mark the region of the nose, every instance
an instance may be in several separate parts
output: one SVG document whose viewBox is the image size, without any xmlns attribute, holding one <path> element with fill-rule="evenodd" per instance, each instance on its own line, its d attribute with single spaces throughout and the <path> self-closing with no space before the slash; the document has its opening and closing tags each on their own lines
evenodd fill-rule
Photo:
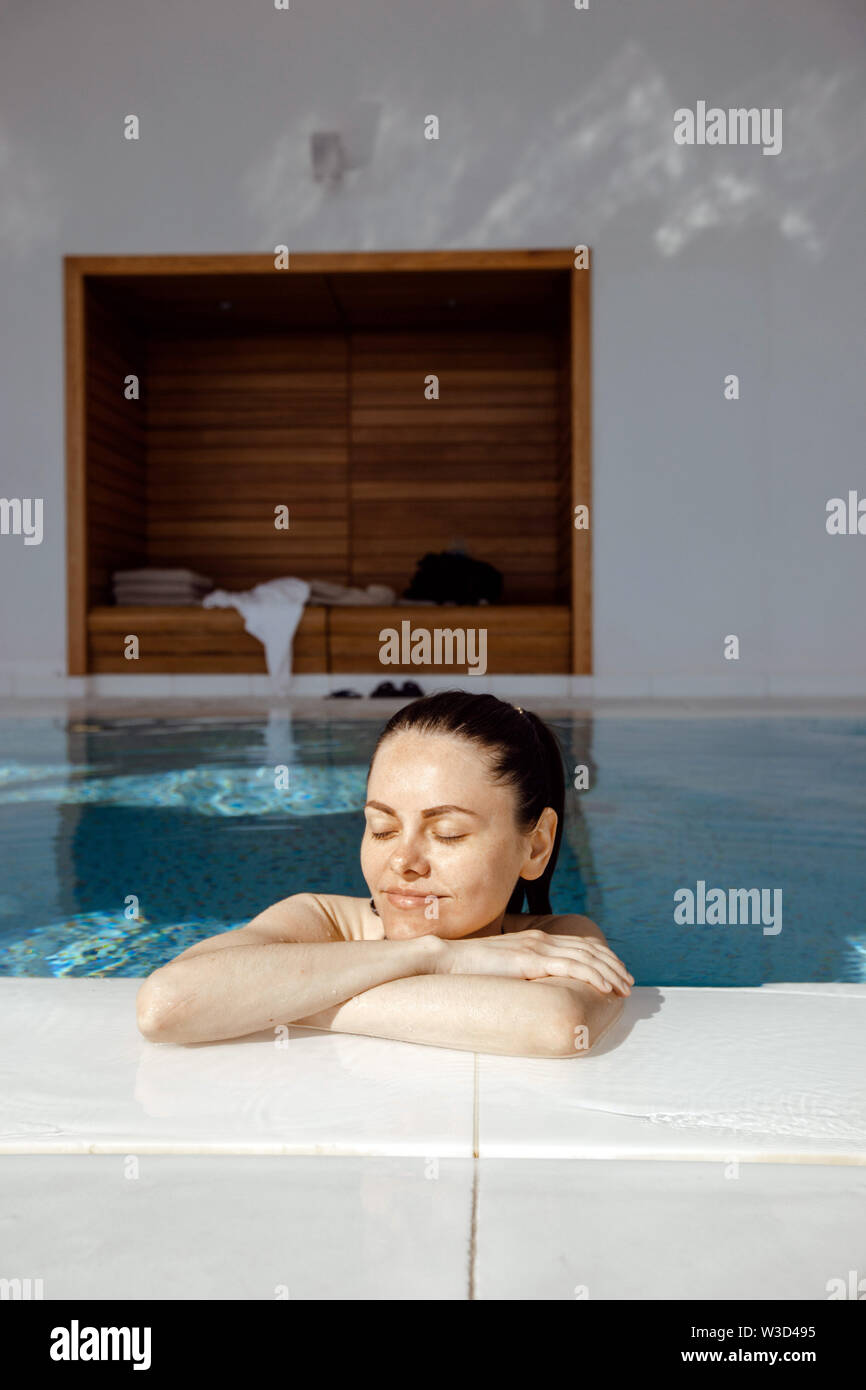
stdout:
<svg viewBox="0 0 866 1390">
<path fill-rule="evenodd" d="M 391 868 L 395 873 L 405 876 L 413 873 L 419 876 L 425 876 L 429 871 L 429 865 L 423 850 L 423 843 L 419 834 L 413 835 L 405 831 L 394 846 L 390 859 Z"/>
</svg>

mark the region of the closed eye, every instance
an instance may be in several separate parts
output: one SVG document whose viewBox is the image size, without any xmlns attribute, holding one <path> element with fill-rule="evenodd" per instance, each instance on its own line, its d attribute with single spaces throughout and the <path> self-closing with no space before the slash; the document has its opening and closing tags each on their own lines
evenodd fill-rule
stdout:
<svg viewBox="0 0 866 1390">
<path fill-rule="evenodd" d="M 446 836 L 436 835 L 433 837 L 442 842 L 452 842 L 460 840 L 466 836 L 464 835 Z M 371 832 L 372 838 L 379 839 L 383 839 L 388 837 L 395 832 Z"/>
</svg>

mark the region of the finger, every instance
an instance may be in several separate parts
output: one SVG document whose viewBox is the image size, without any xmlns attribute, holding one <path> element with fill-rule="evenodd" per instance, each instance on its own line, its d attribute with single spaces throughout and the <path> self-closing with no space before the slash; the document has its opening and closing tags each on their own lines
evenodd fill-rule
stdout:
<svg viewBox="0 0 866 1390">
<path fill-rule="evenodd" d="M 578 943 L 619 960 L 614 951 L 606 944 L 592 937 L 586 936 L 548 934 L 548 940 L 561 944 Z"/>
<path fill-rule="evenodd" d="M 560 976 L 582 980 L 593 985 L 604 993 L 612 993 L 613 986 L 600 971 L 590 965 L 571 960 L 566 957 L 559 957 L 555 956 L 549 958 L 548 974 L 556 976 Z"/>
<path fill-rule="evenodd" d="M 600 954 L 611 961 L 615 966 L 621 970 L 630 984 L 635 984 L 634 976 L 630 973 L 622 960 L 605 944 L 597 941 L 593 938 L 578 938 L 585 948 Z M 554 941 L 567 943 L 576 941 L 574 937 L 559 937 L 550 938 Z"/>
<path fill-rule="evenodd" d="M 600 957 L 584 946 L 570 945 L 566 947 L 560 947 L 539 943 L 534 949 L 540 955 L 548 957 L 561 957 L 565 959 L 573 959 L 590 965 L 616 985 L 627 992 L 630 988 L 628 973 L 615 956 L 611 959 Z"/>
<path fill-rule="evenodd" d="M 549 936 L 548 940 L 560 945 L 579 944 L 600 954 L 615 960 L 620 959 L 612 949 L 604 943 L 598 941 L 591 937 L 569 936 Z"/>
<path fill-rule="evenodd" d="M 573 978 L 581 979 L 597 988 L 604 993 L 614 993 L 614 985 L 607 979 L 603 973 L 591 966 L 585 965 L 575 965 Z"/>
<path fill-rule="evenodd" d="M 622 993 L 627 993 L 635 982 L 622 961 L 608 946 L 591 937 L 540 932 L 532 938 L 532 951 L 544 954 L 560 952 L 571 958 L 591 961 L 597 969 L 609 975 Z M 513 937 L 493 938 L 493 944 L 511 945 L 516 950 L 523 946 Z"/>
<path fill-rule="evenodd" d="M 576 960 L 584 965 L 590 966 L 602 975 L 626 995 L 632 989 L 626 968 L 616 958 L 608 959 L 584 948 L 576 947 L 546 947 L 546 945 L 538 945 L 537 950 L 539 955 L 552 956 L 560 956 L 567 960 Z"/>
</svg>

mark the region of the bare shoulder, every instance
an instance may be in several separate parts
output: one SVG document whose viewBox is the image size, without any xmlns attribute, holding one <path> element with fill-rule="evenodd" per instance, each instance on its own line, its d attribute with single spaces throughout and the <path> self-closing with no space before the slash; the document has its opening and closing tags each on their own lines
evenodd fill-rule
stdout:
<svg viewBox="0 0 866 1390">
<path fill-rule="evenodd" d="M 223 932 L 197 943 L 173 959 L 180 960 L 191 956 L 232 947 L 281 943 L 323 943 L 376 938 L 378 923 L 379 935 L 383 934 L 379 920 L 372 912 L 368 900 L 339 895 L 325 895 L 299 892 L 269 906 L 242 927 Z"/>
<path fill-rule="evenodd" d="M 367 899 L 335 894 L 300 893 L 273 905 L 251 921 L 243 931 L 265 933 L 273 940 L 295 942 L 359 941 L 381 937 L 385 934 L 380 920 L 373 912 Z"/>
<path fill-rule="evenodd" d="M 587 937 L 607 945 L 605 936 L 597 924 L 587 917 L 579 914 L 512 914 L 506 916 L 503 923 L 505 933 L 533 928 L 538 928 L 554 935 Z"/>
<path fill-rule="evenodd" d="M 337 933 L 336 940 L 355 941 L 384 939 L 384 928 L 380 918 L 372 910 L 369 899 L 335 894 L 306 894 L 316 905 L 319 911 Z"/>
</svg>

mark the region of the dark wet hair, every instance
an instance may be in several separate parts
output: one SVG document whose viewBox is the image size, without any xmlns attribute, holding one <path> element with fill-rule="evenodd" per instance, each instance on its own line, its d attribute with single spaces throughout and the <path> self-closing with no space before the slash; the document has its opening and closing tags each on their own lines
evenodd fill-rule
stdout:
<svg viewBox="0 0 866 1390">
<path fill-rule="evenodd" d="M 550 885 L 557 861 L 563 831 L 565 786 L 563 756 L 554 732 L 535 714 L 486 694 L 473 694 L 457 689 L 443 691 L 411 701 L 391 717 L 378 738 L 368 770 L 368 781 L 377 750 L 390 735 L 405 731 L 456 735 L 476 744 L 489 755 L 492 779 L 512 785 L 516 792 L 518 825 L 523 832 L 531 831 L 548 805 L 556 812 L 557 822 L 554 845 L 544 872 L 537 880 L 517 879 L 506 908 L 507 913 L 522 913 L 525 894 L 529 914 L 551 914 Z"/>
</svg>

